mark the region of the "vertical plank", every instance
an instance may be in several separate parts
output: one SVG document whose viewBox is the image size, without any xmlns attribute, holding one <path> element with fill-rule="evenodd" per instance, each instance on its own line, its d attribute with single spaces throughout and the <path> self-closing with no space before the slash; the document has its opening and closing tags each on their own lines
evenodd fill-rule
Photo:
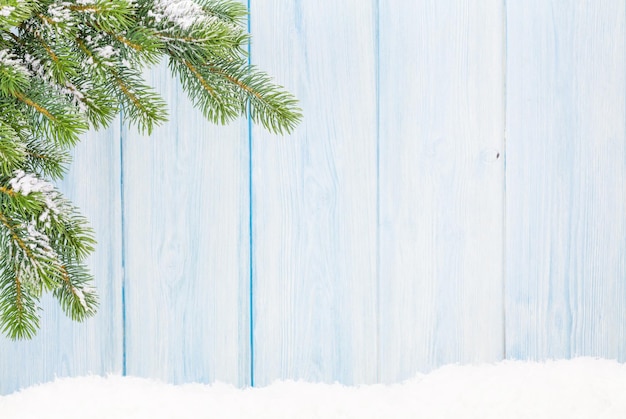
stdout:
<svg viewBox="0 0 626 419">
<path fill-rule="evenodd" d="M 251 3 L 252 61 L 284 83 L 300 100 L 306 118 L 290 137 L 273 137 L 257 126 L 253 131 L 253 257 L 254 375 L 256 384 L 263 385 L 277 379 L 300 379 L 351 384 L 375 381 L 377 375 L 376 288 L 376 143 L 375 12 L 373 1 L 352 0 L 339 2 L 327 0 L 312 2 L 270 0 Z"/>
<path fill-rule="evenodd" d="M 171 382 L 210 382 L 216 380 L 242 385 L 249 384 L 249 260 L 248 141 L 247 124 L 244 120 L 225 127 L 216 127 L 205 120 L 199 110 L 195 110 L 178 84 L 171 77 L 166 64 L 149 71 L 148 81 L 159 90 L 170 106 L 170 122 L 161 127 L 150 137 L 139 136 L 133 128 L 126 132 L 123 145 L 124 221 L 125 246 L 126 358 L 127 374 L 161 379 Z"/>
<path fill-rule="evenodd" d="M 581 355 L 626 359 L 626 153 L 625 80 L 626 68 L 625 43 L 626 5 L 622 0 L 568 2 L 535 0 L 508 2 L 507 113 L 507 242 L 506 297 L 507 357 L 526 359 L 564 358 Z"/>
<path fill-rule="evenodd" d="M 0 394 L 5 394 L 35 384 L 52 380 L 56 377 L 85 375 L 89 373 L 100 374 L 121 372 L 122 367 L 121 248 L 120 164 L 119 160 L 120 138 L 119 122 L 115 121 L 110 129 L 86 134 L 74 151 L 74 160 L 65 179 L 59 186 L 63 193 L 79 207 L 82 214 L 87 217 L 95 231 L 98 242 L 95 253 L 90 257 L 88 264 L 94 276 L 100 299 L 100 307 L 96 316 L 82 323 L 75 323 L 65 316 L 55 299 L 49 296 L 42 301 L 43 312 L 40 331 L 32 341 L 14 342 L 0 336 Z"/>
<path fill-rule="evenodd" d="M 503 243 L 503 130 L 504 126 L 503 7 L 500 0 L 489 0 L 484 2 L 423 0 L 412 2 L 389 0 L 380 2 L 380 265 L 381 382 L 395 382 L 446 363 L 496 361 L 503 355 L 502 247 Z"/>
</svg>

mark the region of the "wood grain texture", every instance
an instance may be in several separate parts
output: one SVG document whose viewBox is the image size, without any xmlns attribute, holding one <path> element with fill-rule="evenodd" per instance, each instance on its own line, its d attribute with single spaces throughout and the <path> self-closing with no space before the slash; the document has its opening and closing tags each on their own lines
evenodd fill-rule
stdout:
<svg viewBox="0 0 626 419">
<path fill-rule="evenodd" d="M 382 382 L 394 382 L 447 363 L 495 361 L 503 357 L 502 247 L 503 241 L 503 164 L 504 92 L 503 7 L 501 1 L 474 2 L 425 0 L 413 2 L 388 0 L 380 3 L 380 326 L 380 377 Z"/>
<path fill-rule="evenodd" d="M 507 118 L 507 250 L 506 295 L 507 357 L 528 359 L 565 358 L 582 355 L 626 359 L 626 108 L 625 3 L 621 1 L 585 1 L 569 2 L 536 0 L 532 1 L 508 1 Z"/>
<path fill-rule="evenodd" d="M 290 137 L 271 136 L 258 126 L 253 132 L 253 261 L 254 369 L 255 385 L 265 385 L 277 379 L 354 383 L 374 382 L 377 376 L 376 177 L 376 129 L 375 14 L 374 1 L 351 0 L 339 2 L 327 0 L 312 2 L 271 0 L 251 3 L 252 62 L 271 74 L 298 97 L 305 114 L 305 120 Z"/>
<path fill-rule="evenodd" d="M 249 385 L 249 258 L 248 143 L 247 122 L 243 120 L 224 127 L 217 127 L 206 121 L 200 112 L 194 109 L 179 85 L 174 81 L 164 64 L 147 74 L 149 82 L 163 95 L 170 107 L 170 122 L 157 129 L 150 138 L 139 136 L 134 129 L 126 130 L 123 147 L 124 221 L 125 243 L 126 348 L 127 374 L 157 378 L 172 382 L 209 382 L 217 380 L 238 385 Z"/>
<path fill-rule="evenodd" d="M 14 342 L 0 336 L 0 394 L 7 394 L 20 388 L 52 380 L 56 377 L 114 373 L 121 373 L 123 352 L 122 344 L 121 257 L 121 240 L 120 167 L 119 163 L 120 137 L 119 122 L 115 121 L 110 129 L 85 135 L 74 151 L 74 161 L 65 179 L 59 186 L 63 193 L 79 207 L 82 214 L 87 217 L 95 231 L 98 244 L 88 263 L 94 276 L 100 299 L 100 307 L 96 316 L 82 323 L 76 323 L 66 317 L 55 299 L 49 296 L 42 300 L 42 314 L 41 329 L 34 340 Z"/>
</svg>

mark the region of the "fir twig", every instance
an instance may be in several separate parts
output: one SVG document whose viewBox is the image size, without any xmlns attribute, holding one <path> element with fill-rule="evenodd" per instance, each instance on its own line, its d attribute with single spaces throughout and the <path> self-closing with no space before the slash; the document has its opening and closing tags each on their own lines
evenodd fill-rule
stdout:
<svg viewBox="0 0 626 419">
<path fill-rule="evenodd" d="M 94 250 L 93 232 L 74 206 L 50 183 L 49 179 L 61 179 L 69 162 L 69 151 L 87 129 L 107 127 L 120 112 L 128 122 L 149 133 L 167 118 L 165 102 L 142 77 L 143 68 L 168 58 L 171 70 L 194 103 L 210 121 L 224 123 L 249 113 L 252 120 L 277 133 L 290 133 L 302 117 L 295 98 L 266 74 L 247 64 L 246 49 L 249 38 L 245 25 L 248 10 L 237 0 L 5 0 L 0 6 L 0 137 L 0 331 L 13 339 L 32 338 L 39 327 L 38 302 L 42 293 L 51 291 L 69 317 L 81 321 L 95 313 L 98 301 L 85 260 Z"/>
</svg>

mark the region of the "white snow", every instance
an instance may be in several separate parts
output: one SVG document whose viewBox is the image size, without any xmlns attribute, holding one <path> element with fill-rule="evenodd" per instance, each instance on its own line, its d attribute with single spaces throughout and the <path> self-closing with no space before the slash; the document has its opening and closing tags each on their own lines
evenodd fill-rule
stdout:
<svg viewBox="0 0 626 419">
<path fill-rule="evenodd" d="M 79 108 L 79 111 L 83 113 L 88 110 L 87 106 L 84 101 L 85 97 L 83 93 L 79 91 L 77 87 L 73 83 L 66 81 L 65 87 L 59 87 L 58 89 L 60 93 L 71 96 L 72 98 L 72 103 Z M 86 86 L 90 86 L 87 83 Z"/>
<path fill-rule="evenodd" d="M 48 13 L 51 20 L 58 23 L 63 22 L 70 22 L 72 19 L 71 10 L 65 6 L 68 6 L 62 2 L 60 3 L 55 3 L 51 4 L 48 8 Z"/>
<path fill-rule="evenodd" d="M 47 71 L 45 67 L 40 60 L 34 57 L 29 54 L 27 52 L 24 56 L 25 63 L 29 65 L 32 70 L 34 75 L 36 75 L 45 80 L 49 81 L 51 77 L 49 71 Z"/>
<path fill-rule="evenodd" d="M 38 218 L 40 222 L 44 223 L 47 229 L 50 225 L 50 214 L 57 215 L 62 212 L 55 201 L 59 196 L 58 192 L 54 190 L 54 186 L 48 181 L 38 178 L 35 174 L 27 173 L 22 170 L 19 170 L 14 172 L 14 177 L 9 182 L 14 192 L 26 196 L 33 192 L 41 193 L 45 206 Z"/>
<path fill-rule="evenodd" d="M 16 56 L 7 50 L 0 50 L 0 65 L 8 66 L 15 69 L 15 70 L 20 72 L 26 76 L 29 76 L 30 74 L 27 68 L 23 64 L 21 60 Z"/>
<path fill-rule="evenodd" d="M 164 17 L 170 21 L 178 25 L 184 29 L 188 28 L 197 22 L 204 13 L 202 9 L 198 4 L 191 0 L 157 0 L 155 3 L 155 11 L 148 13 L 159 22 Z"/>
<path fill-rule="evenodd" d="M 110 45 L 105 45 L 107 46 L 99 47 L 95 48 L 95 52 L 101 57 L 105 59 L 109 59 L 113 57 L 119 53 L 119 51 L 114 48 L 114 47 Z"/>
<path fill-rule="evenodd" d="M 0 16 L 5 17 L 7 17 L 11 15 L 11 14 L 15 9 L 15 7 L 7 5 L 2 5 L 4 6 L 0 6 Z"/>
<path fill-rule="evenodd" d="M 215 22 L 216 18 L 207 15 L 199 4 L 192 0 L 156 0 L 154 10 L 148 12 L 148 16 L 153 17 L 157 23 L 166 20 L 183 29 L 187 29 L 196 24 L 209 24 Z"/>
<path fill-rule="evenodd" d="M 14 191 L 23 195 L 26 196 L 33 192 L 48 193 L 53 191 L 54 187 L 50 182 L 40 179 L 34 174 L 24 172 L 23 170 L 19 170 L 14 173 L 14 177 L 9 182 Z"/>
<path fill-rule="evenodd" d="M 29 388 L 11 395 L 0 397 L 0 416 L 4 419 L 57 419 L 85 419 L 118 418 L 131 419 L 200 418 L 409 418 L 554 419 L 565 418 L 626 419 L 626 366 L 613 361 L 580 358 L 569 361 L 554 361 L 546 363 L 505 362 L 493 365 L 475 366 L 447 366 L 426 375 L 421 375 L 402 384 L 353 387 L 295 382 L 279 382 L 266 387 L 240 390 L 225 384 L 202 385 L 194 384 L 175 386 L 144 379 L 121 376 L 69 378 Z"/>
<path fill-rule="evenodd" d="M 79 301 L 81 305 L 85 310 L 89 310 L 89 308 L 87 304 L 86 303 L 85 297 L 83 291 L 80 289 L 76 287 L 72 287 L 72 290 L 75 295 L 79 298 Z"/>
</svg>

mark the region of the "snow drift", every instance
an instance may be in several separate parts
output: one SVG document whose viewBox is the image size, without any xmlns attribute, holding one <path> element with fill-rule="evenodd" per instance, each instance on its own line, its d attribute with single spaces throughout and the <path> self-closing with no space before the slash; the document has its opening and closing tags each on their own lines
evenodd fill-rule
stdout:
<svg viewBox="0 0 626 419">
<path fill-rule="evenodd" d="M 298 382 L 278 382 L 263 388 L 238 389 L 226 384 L 199 385 L 193 384 L 175 386 L 141 378 L 113 376 L 58 379 L 52 383 L 35 386 L 7 396 L 0 397 L 0 415 L 2 419 L 58 418 L 69 419 L 129 418 L 144 419 L 179 418 L 453 418 L 509 419 L 520 418 L 546 419 L 567 418 L 626 418 L 626 366 L 613 361 L 581 358 L 575 360 L 538 363 L 506 361 L 495 365 L 473 366 L 447 366 L 425 375 L 420 375 L 402 384 L 349 387 L 333 384 L 317 384 Z"/>
</svg>

